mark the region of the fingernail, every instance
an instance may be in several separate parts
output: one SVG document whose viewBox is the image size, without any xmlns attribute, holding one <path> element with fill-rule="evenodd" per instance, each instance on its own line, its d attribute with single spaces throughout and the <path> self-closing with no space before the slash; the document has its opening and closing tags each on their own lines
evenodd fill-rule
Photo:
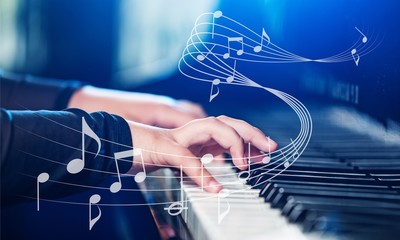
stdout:
<svg viewBox="0 0 400 240">
<path fill-rule="evenodd" d="M 268 137 L 267 140 L 268 138 L 268 144 L 272 146 L 270 147 L 276 147 L 277 145 L 277 143 L 273 140 Z"/>
<path fill-rule="evenodd" d="M 222 188 L 220 184 L 216 181 L 215 180 L 211 180 L 209 183 L 209 190 L 213 192 L 219 192 Z"/>
</svg>

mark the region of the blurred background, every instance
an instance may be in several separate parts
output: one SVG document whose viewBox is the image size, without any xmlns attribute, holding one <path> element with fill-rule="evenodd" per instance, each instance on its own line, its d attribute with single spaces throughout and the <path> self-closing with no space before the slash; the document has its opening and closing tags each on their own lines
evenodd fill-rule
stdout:
<svg viewBox="0 0 400 240">
<path fill-rule="evenodd" d="M 96 86 L 168 95 L 180 99 L 187 99 L 201 103 L 212 114 L 228 114 L 237 118 L 250 109 L 264 109 L 271 103 L 269 95 L 251 88 L 228 86 L 221 86 L 219 96 L 209 103 L 210 84 L 184 77 L 178 70 L 177 65 L 197 16 L 202 13 L 221 10 L 223 14 L 238 21 L 257 32 L 265 27 L 273 43 L 293 53 L 309 58 L 321 58 L 334 55 L 349 48 L 361 35 L 354 29 L 355 25 L 372 39 L 377 39 L 376 49 L 361 58 L 358 68 L 353 61 L 332 64 L 311 62 L 287 64 L 245 64 L 238 66 L 237 70 L 262 85 L 285 91 L 307 104 L 320 103 L 345 105 L 367 113 L 388 127 L 399 128 L 400 114 L 398 105 L 400 101 L 400 34 L 398 30 L 400 2 L 396 0 L 375 1 L 371 0 L 306 0 L 302 1 L 282 0 L 255 0 L 251 1 L 225 0 L 218 1 L 206 0 L 187 1 L 183 0 L 153 0 L 149 1 L 131 0 L 59 0 L 55 1 L 37 0 L 0 0 L 0 69 L 9 72 L 61 79 L 77 79 Z M 33 212 L 34 204 L 28 204 L 12 211 L 14 220 L 6 219 L 10 227 L 23 226 L 31 232 L 25 236 L 37 232 L 40 227 L 47 230 L 47 224 L 60 223 L 51 227 L 54 234 L 65 229 L 63 222 L 73 220 L 86 229 L 86 210 L 76 206 L 62 205 L 66 216 L 57 216 L 59 204 L 46 206 L 50 211 L 37 213 L 20 218 L 24 213 Z M 146 239 L 137 233 L 146 230 L 142 224 L 145 219 L 129 218 L 127 214 L 134 216 L 143 211 L 138 208 L 126 208 L 114 211 L 115 217 L 104 217 L 96 230 L 82 235 L 72 232 L 66 233 L 65 238 L 76 237 L 91 238 L 117 235 L 124 239 Z M 135 237 L 130 236 L 132 229 L 137 229 Z M 107 227 L 115 224 L 117 228 Z M 103 213 L 109 216 L 113 213 Z"/>
<path fill-rule="evenodd" d="M 299 98 L 348 104 L 371 114 L 385 124 L 393 120 L 400 121 L 400 111 L 393 110 L 393 103 L 399 103 L 399 71 L 400 35 L 396 25 L 400 20 L 400 3 L 395 0 L 388 0 L 383 2 L 359 0 L 332 0 L 322 1 L 314 0 L 296 1 L 282 0 L 228 1 L 212 1 L 154 0 L 150 1 L 128 0 L 114 1 L 100 0 L 63 0 L 55 1 L 33 0 L 1 0 L 0 5 L 0 67 L 6 71 L 62 79 L 77 79 L 97 86 L 170 95 L 177 98 L 186 98 L 202 103 L 206 106 L 233 103 L 245 106 L 265 102 L 264 94 L 254 94 L 253 90 L 235 87 L 227 88 L 212 103 L 208 103 L 209 85 L 186 78 L 178 72 L 177 65 L 196 18 L 201 13 L 218 10 L 256 31 L 265 27 L 273 43 L 296 54 L 310 58 L 319 58 L 334 55 L 350 47 L 361 34 L 354 30 L 355 25 L 371 38 L 375 37 L 379 43 L 374 51 L 362 58 L 358 68 L 352 61 L 335 64 L 311 63 L 279 64 L 251 64 L 238 69 L 245 75 L 265 86 L 271 86 L 288 92 Z M 353 95 L 357 88 L 358 99 L 347 95 Z"/>
</svg>

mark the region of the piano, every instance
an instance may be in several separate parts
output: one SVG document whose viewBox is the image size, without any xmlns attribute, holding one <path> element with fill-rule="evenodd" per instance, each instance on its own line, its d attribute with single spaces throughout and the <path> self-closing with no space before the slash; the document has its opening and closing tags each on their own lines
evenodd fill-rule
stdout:
<svg viewBox="0 0 400 240">
<path fill-rule="evenodd" d="M 224 186 L 224 190 L 233 192 L 225 197 L 205 192 L 184 176 L 182 183 L 170 169 L 155 172 L 141 187 L 149 203 L 166 203 L 159 205 L 151 205 L 152 212 L 163 239 L 354 239 L 399 239 L 400 235 L 400 136 L 386 130 L 379 123 L 351 108 L 340 106 L 318 106 L 314 104 L 310 109 L 314 128 L 310 143 L 298 159 L 289 167 L 277 175 L 279 170 L 274 168 L 274 164 L 264 167 L 252 163 L 250 176 L 245 182 L 238 180 L 238 172 L 231 163 L 206 165 L 208 169 Z M 290 143 L 290 134 L 296 132 L 296 118 L 288 111 L 269 107 L 266 111 L 248 112 L 247 121 L 261 123 L 267 133 L 282 147 Z M 170 215 L 166 210 L 170 203 L 183 200 L 185 208 L 178 214 Z M 170 191 L 151 191 L 151 189 L 170 189 Z"/>
</svg>

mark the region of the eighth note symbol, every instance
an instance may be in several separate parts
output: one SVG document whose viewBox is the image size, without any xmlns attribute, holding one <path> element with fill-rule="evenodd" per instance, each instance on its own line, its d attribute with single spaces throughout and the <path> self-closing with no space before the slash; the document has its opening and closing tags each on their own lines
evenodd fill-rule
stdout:
<svg viewBox="0 0 400 240">
<path fill-rule="evenodd" d="M 212 82 L 210 93 L 209 103 L 210 102 L 214 99 L 214 98 L 218 96 L 219 92 L 219 90 L 218 85 L 220 84 L 220 80 L 218 79 L 214 79 Z M 217 91 L 214 95 L 213 93 L 213 89 L 215 85 L 217 89 Z"/>
<path fill-rule="evenodd" d="M 97 156 L 100 151 L 101 145 L 100 139 L 99 138 L 88 125 L 84 117 L 82 117 L 82 158 L 77 158 L 70 161 L 67 166 L 67 171 L 72 174 L 80 173 L 83 169 L 85 164 L 85 135 L 89 136 L 90 137 L 96 141 L 98 148 L 95 157 Z"/>
<path fill-rule="evenodd" d="M 261 42 L 259 46 L 255 46 L 253 49 L 253 51 L 257 53 L 261 51 L 262 50 L 264 38 L 267 40 L 267 46 L 268 46 L 270 42 L 270 38 L 266 32 L 264 28 L 262 30 Z"/>
<path fill-rule="evenodd" d="M 100 202 L 101 198 L 102 197 L 98 194 L 94 194 L 90 197 L 89 202 L 89 230 L 91 230 L 94 225 L 100 219 L 101 215 L 101 210 L 99 206 L 97 205 L 96 205 L 98 209 L 99 213 L 95 218 L 92 218 L 92 205 L 94 204 L 98 204 Z"/>
</svg>

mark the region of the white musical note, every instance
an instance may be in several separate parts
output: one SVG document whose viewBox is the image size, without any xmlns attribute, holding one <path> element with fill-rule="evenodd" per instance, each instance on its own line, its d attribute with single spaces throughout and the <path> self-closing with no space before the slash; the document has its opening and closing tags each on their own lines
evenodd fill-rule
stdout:
<svg viewBox="0 0 400 240">
<path fill-rule="evenodd" d="M 232 83 L 234 80 L 236 69 L 236 59 L 234 62 L 234 66 L 232 76 L 227 77 L 226 80 L 228 83 Z"/>
<path fill-rule="evenodd" d="M 209 50 L 206 54 L 205 57 L 202 53 L 198 55 L 196 57 L 199 61 L 203 61 L 209 54 L 210 53 L 211 53 L 213 49 L 216 45 L 212 45 L 214 46 L 210 49 Z"/>
<path fill-rule="evenodd" d="M 294 148 L 295 152 L 292 157 L 293 157 L 294 160 L 296 160 L 299 156 L 300 155 L 295 144 L 292 139 L 291 137 L 290 139 L 292 144 Z"/>
<path fill-rule="evenodd" d="M 220 224 L 225 217 L 230 211 L 230 205 L 229 201 L 226 201 L 227 207 L 227 209 L 225 211 L 221 212 L 221 203 L 222 199 L 224 199 L 229 196 L 229 190 L 225 189 L 222 189 L 218 194 L 217 205 L 218 203 L 218 224 Z"/>
<path fill-rule="evenodd" d="M 49 179 L 49 174 L 45 172 L 44 172 L 40 174 L 39 174 L 37 178 L 37 211 L 41 210 L 39 209 L 40 193 L 39 185 L 40 183 L 44 183 L 48 181 Z"/>
<path fill-rule="evenodd" d="M 367 35 L 365 35 L 356 27 L 354 28 L 363 36 L 362 41 L 364 43 L 366 43 L 368 40 L 369 39 L 365 36 Z"/>
<path fill-rule="evenodd" d="M 228 37 L 228 52 L 223 55 L 224 60 L 225 59 L 228 59 L 230 56 L 231 47 L 230 46 L 231 42 L 237 42 L 241 44 L 241 49 L 237 50 L 237 55 L 241 56 L 244 52 L 243 48 L 244 46 L 243 41 L 243 37 Z"/>
<path fill-rule="evenodd" d="M 249 141 L 248 146 L 248 166 L 247 170 L 241 171 L 238 175 L 238 179 L 243 182 L 245 182 L 249 179 L 251 170 L 251 144 Z M 242 176 L 245 175 L 245 177 Z"/>
<path fill-rule="evenodd" d="M 214 37 L 215 21 L 215 19 L 219 18 L 224 14 L 220 11 L 215 11 L 213 15 L 212 31 L 212 40 Z"/>
<path fill-rule="evenodd" d="M 141 183 L 142 182 L 146 179 L 147 175 L 146 172 L 145 165 L 142 153 L 142 149 L 138 148 L 135 148 L 133 152 L 133 155 L 136 156 L 140 156 L 141 160 L 142 170 L 144 170 L 135 174 L 135 180 L 137 183 Z"/>
<path fill-rule="evenodd" d="M 209 102 L 211 102 L 217 95 L 218 97 L 219 91 L 218 85 L 220 84 L 220 80 L 218 79 L 214 79 L 212 82 L 210 93 L 210 97 Z M 217 91 L 214 95 L 213 93 L 213 89 L 215 85 L 217 89 Z"/>
<path fill-rule="evenodd" d="M 281 149 L 280 151 L 283 156 L 285 160 L 284 165 L 285 168 L 288 168 L 290 166 L 290 162 L 289 161 L 286 157 L 284 153 L 283 153 Z"/>
<path fill-rule="evenodd" d="M 254 52 L 258 52 L 257 53 L 261 51 L 262 50 L 264 38 L 265 38 L 267 42 L 267 46 L 268 46 L 270 42 L 270 38 L 266 32 L 264 28 L 262 30 L 261 42 L 260 45 L 254 47 Z"/>
<path fill-rule="evenodd" d="M 165 211 L 166 209 L 171 216 L 176 216 L 182 213 L 183 210 L 187 210 L 188 208 L 184 205 L 183 192 L 183 169 L 181 164 L 180 167 L 180 196 L 181 200 L 176 202 L 173 202 L 168 208 L 164 208 Z"/>
<path fill-rule="evenodd" d="M 203 155 L 201 159 L 200 160 L 202 164 L 201 169 L 201 183 L 202 191 L 204 191 L 204 165 L 207 164 L 211 163 L 213 161 L 214 157 L 212 154 L 208 153 L 204 155 Z"/>
<path fill-rule="evenodd" d="M 351 50 L 351 54 L 356 65 L 357 66 L 358 66 L 360 58 L 360 57 L 357 53 L 356 55 L 357 51 L 355 48 Z"/>
<path fill-rule="evenodd" d="M 101 210 L 99 206 L 97 205 L 100 201 L 101 200 L 101 196 L 97 194 L 93 194 L 89 199 L 89 230 L 91 230 L 94 225 L 101 217 Z M 98 209 L 99 213 L 95 218 L 92 218 L 92 205 L 96 205 Z"/>
<path fill-rule="evenodd" d="M 360 60 L 360 56 L 361 55 L 357 54 L 357 49 L 355 48 L 351 50 L 351 54 L 356 65 L 357 67 L 358 65 Z M 362 41 L 365 44 L 368 40 L 368 38 L 356 27 L 354 28 L 363 36 Z"/>
<path fill-rule="evenodd" d="M 98 149 L 97 150 L 95 157 L 97 156 L 99 152 L 101 147 L 101 143 L 99 138 L 88 125 L 85 120 L 83 116 L 82 118 L 82 157 L 81 159 L 77 158 L 70 161 L 67 166 L 67 171 L 72 174 L 74 174 L 78 173 L 83 170 L 85 163 L 85 135 L 89 136 L 97 142 Z"/>
<path fill-rule="evenodd" d="M 268 144 L 269 151 L 268 152 L 268 156 L 266 156 L 262 159 L 262 163 L 266 164 L 270 162 L 271 156 L 271 145 L 272 144 Z M 267 139 L 268 137 L 268 142 L 270 143 L 271 141 L 270 142 L 270 138 L 268 135 Z"/>
</svg>

